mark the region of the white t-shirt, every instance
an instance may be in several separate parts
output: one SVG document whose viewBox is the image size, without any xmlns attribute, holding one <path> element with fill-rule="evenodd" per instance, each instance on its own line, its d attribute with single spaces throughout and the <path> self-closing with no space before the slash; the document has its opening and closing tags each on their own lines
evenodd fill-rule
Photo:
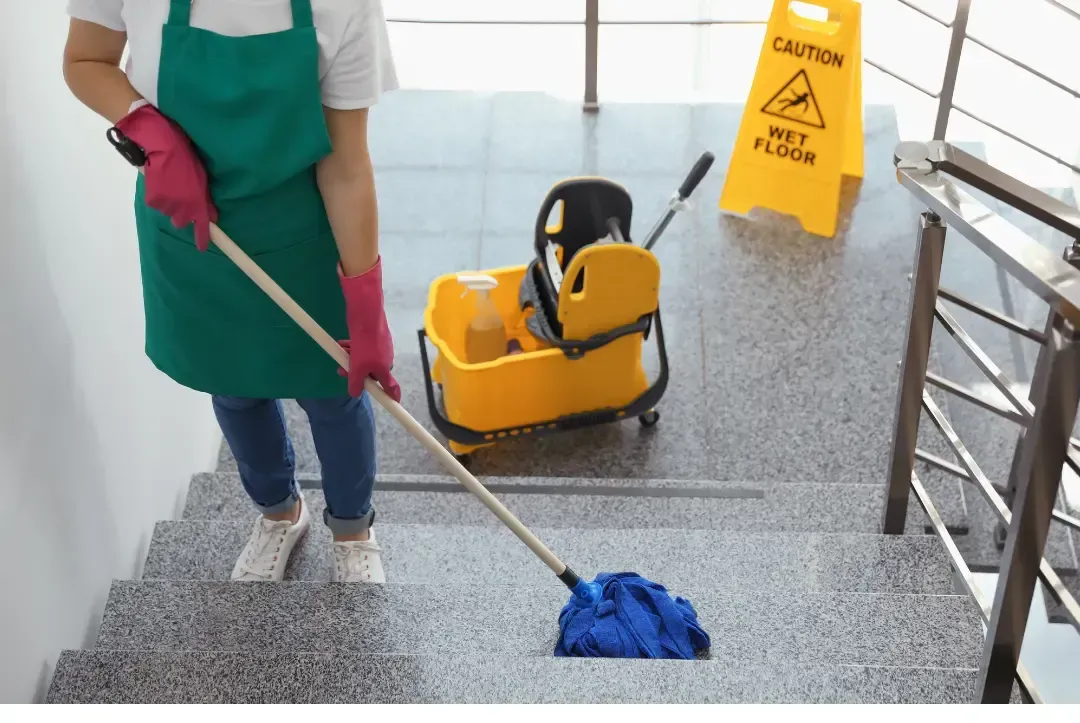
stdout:
<svg viewBox="0 0 1080 723">
<path fill-rule="evenodd" d="M 311 0 L 320 53 L 319 71 L 323 105 L 340 110 L 367 108 L 375 104 L 383 93 L 397 89 L 398 82 L 391 52 L 386 22 L 381 0 Z M 128 57 L 126 70 L 130 83 L 140 95 L 156 105 L 162 29 L 168 18 L 171 0 L 68 0 L 68 15 L 128 34 Z M 282 31 L 293 27 L 290 0 L 193 0 L 190 25 L 228 36 L 245 36 Z"/>
</svg>

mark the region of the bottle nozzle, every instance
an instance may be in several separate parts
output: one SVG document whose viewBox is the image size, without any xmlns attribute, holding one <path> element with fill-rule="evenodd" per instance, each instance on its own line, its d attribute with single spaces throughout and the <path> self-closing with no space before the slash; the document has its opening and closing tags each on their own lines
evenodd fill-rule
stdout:
<svg viewBox="0 0 1080 723">
<path fill-rule="evenodd" d="M 458 282 L 470 289 L 476 291 L 490 291 L 498 286 L 498 281 L 490 275 L 478 274 L 459 274 L 457 277 Z"/>
</svg>

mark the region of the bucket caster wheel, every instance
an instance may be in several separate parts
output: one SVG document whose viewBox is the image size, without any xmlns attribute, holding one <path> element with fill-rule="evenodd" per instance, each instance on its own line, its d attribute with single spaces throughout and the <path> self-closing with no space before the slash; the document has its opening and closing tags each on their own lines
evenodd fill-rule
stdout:
<svg viewBox="0 0 1080 723">
<path fill-rule="evenodd" d="M 660 420 L 660 415 L 658 411 L 655 410 L 651 410 L 643 414 L 638 417 L 640 424 L 645 428 L 650 428 L 655 426 Z"/>
<path fill-rule="evenodd" d="M 472 456 L 469 452 L 464 454 L 454 454 L 455 459 L 464 467 L 467 469 L 469 468 L 472 460 Z"/>
</svg>

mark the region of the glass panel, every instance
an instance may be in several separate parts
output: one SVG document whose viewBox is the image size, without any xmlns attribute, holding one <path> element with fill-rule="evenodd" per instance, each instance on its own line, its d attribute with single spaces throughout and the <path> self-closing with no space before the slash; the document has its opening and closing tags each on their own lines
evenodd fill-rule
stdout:
<svg viewBox="0 0 1080 723">
<path fill-rule="evenodd" d="M 907 80 L 936 93 L 942 86 L 950 38 L 950 30 L 900 3 L 891 2 L 863 3 L 863 53 L 866 58 L 878 63 Z"/>
<path fill-rule="evenodd" d="M 925 141 L 933 137 L 938 101 L 907 84 L 879 70 L 864 62 L 863 69 L 863 87 L 864 107 L 877 106 L 892 106 L 896 114 L 897 131 L 901 140 Z"/>
<path fill-rule="evenodd" d="M 947 23 L 951 23 L 955 16 L 957 0 L 905 0 L 909 3 L 942 20 Z M 976 0 L 975 5 L 982 0 Z M 890 2 L 895 2 L 895 0 L 890 0 Z"/>
<path fill-rule="evenodd" d="M 956 105 L 1064 160 L 1075 163 L 1080 157 L 1080 142 L 1075 132 L 1076 118 L 1080 117 L 1080 101 L 1059 89 L 969 41 L 964 46 L 954 101 Z M 1047 179 L 1053 175 L 1053 167 L 1032 151 L 1013 141 L 1004 142 L 1000 135 L 978 124 L 957 122 L 962 115 L 956 112 L 950 122 L 949 140 L 974 140 L 986 143 L 987 161 L 1005 171 L 1016 173 L 1024 182 L 1047 188 Z"/>
<path fill-rule="evenodd" d="M 702 97 L 709 102 L 745 103 L 751 89 L 758 59 L 765 37 L 766 25 L 716 25 L 705 30 L 706 44 L 700 86 Z"/>
<path fill-rule="evenodd" d="M 391 42 L 402 87 L 416 89 L 537 91 L 579 101 L 584 95 L 584 29 L 580 26 L 537 26 L 477 25 L 396 23 L 390 25 Z"/>
<path fill-rule="evenodd" d="M 967 34 L 979 40 L 1074 89 L 1080 89 L 1080 63 L 1076 63 L 1076 43 L 1080 33 L 1080 21 L 1052 5 L 1042 2 L 1030 2 L 1018 3 L 1013 0 L 981 0 L 973 2 Z"/>
<path fill-rule="evenodd" d="M 696 19 L 701 17 L 699 10 L 701 3 L 697 0 L 663 0 L 659 2 L 655 0 L 600 0 L 600 21 L 666 21 Z"/>
<path fill-rule="evenodd" d="M 693 94 L 695 82 L 695 69 L 700 53 L 700 29 L 684 25 L 647 25 L 643 26 L 617 25 L 600 27 L 598 63 L 598 95 L 601 103 L 609 101 L 658 101 L 688 100 Z"/>
<path fill-rule="evenodd" d="M 600 16 L 602 21 L 669 21 L 714 19 L 728 21 L 763 21 L 767 19 L 772 5 L 771 0 L 665 0 L 661 3 L 657 0 L 600 0 Z"/>
<path fill-rule="evenodd" d="M 757 21 L 766 22 L 771 12 L 772 4 L 771 0 L 703 0 L 702 4 L 706 7 L 706 13 L 707 17 L 719 19 L 741 21 Z"/>
<path fill-rule="evenodd" d="M 540 2 L 508 2 L 504 0 L 457 0 L 451 3 L 444 0 L 382 0 L 386 18 L 431 19 L 462 21 L 490 20 L 539 21 L 584 21 L 584 0 L 544 0 Z"/>
</svg>

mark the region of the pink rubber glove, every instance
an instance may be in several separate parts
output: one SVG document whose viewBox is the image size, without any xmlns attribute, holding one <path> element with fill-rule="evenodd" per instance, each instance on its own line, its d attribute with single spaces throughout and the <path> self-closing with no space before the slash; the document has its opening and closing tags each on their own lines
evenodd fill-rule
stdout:
<svg viewBox="0 0 1080 723">
<path fill-rule="evenodd" d="M 392 339 L 385 314 L 382 284 L 381 256 L 373 268 L 358 276 L 346 278 L 339 264 L 338 272 L 346 302 L 346 316 L 350 339 L 339 343 L 350 353 L 350 370 L 338 370 L 344 376 L 348 376 L 349 396 L 358 397 L 363 393 L 365 380 L 369 377 L 374 378 L 392 399 L 400 403 L 402 391 L 391 373 L 394 353 Z"/>
<path fill-rule="evenodd" d="M 217 221 L 218 213 L 210 197 L 206 171 L 190 140 L 180 127 L 151 105 L 142 105 L 117 122 L 116 127 L 145 152 L 147 160 L 142 170 L 145 176 L 146 202 L 152 208 L 168 216 L 177 229 L 194 223 L 196 247 L 202 252 L 208 249 L 210 239 L 209 224 Z"/>
</svg>

